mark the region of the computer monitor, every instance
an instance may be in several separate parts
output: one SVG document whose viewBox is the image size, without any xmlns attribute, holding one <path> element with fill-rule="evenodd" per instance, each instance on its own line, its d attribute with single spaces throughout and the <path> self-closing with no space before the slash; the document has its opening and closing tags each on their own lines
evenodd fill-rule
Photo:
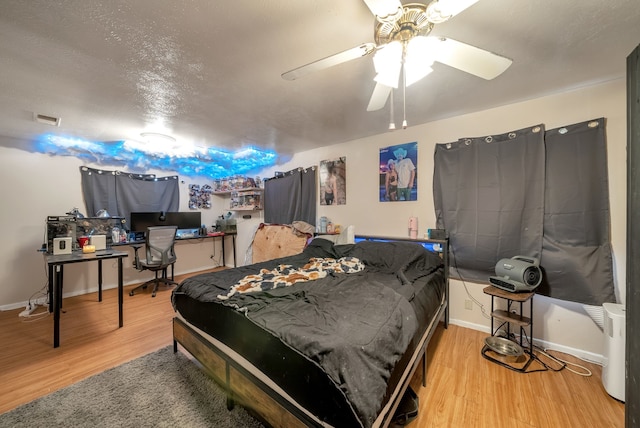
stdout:
<svg viewBox="0 0 640 428">
<path fill-rule="evenodd" d="M 183 230 L 200 229 L 202 224 L 201 219 L 201 211 L 188 211 L 186 212 L 167 212 L 166 217 L 165 224 L 170 225 L 176 225 L 178 228 L 178 230 Z"/>
<path fill-rule="evenodd" d="M 160 219 L 164 218 L 163 217 L 161 212 L 131 212 L 130 219 L 130 231 L 137 233 L 142 233 L 146 232 L 147 228 L 155 226 L 170 225 Z"/>
<path fill-rule="evenodd" d="M 131 232 L 140 233 L 145 233 L 148 227 L 158 226 L 173 225 L 177 226 L 178 230 L 196 230 L 201 228 L 201 211 L 189 211 L 187 212 L 131 212 L 130 227 Z"/>
</svg>

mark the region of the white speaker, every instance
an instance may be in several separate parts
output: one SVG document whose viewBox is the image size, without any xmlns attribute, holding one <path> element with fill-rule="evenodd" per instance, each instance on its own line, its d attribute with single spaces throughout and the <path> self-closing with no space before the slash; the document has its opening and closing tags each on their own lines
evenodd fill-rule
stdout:
<svg viewBox="0 0 640 428">
<path fill-rule="evenodd" d="M 73 253 L 72 252 L 72 237 L 62 237 L 60 238 L 53 238 L 53 255 L 69 254 Z"/>
<path fill-rule="evenodd" d="M 489 277 L 489 282 L 496 287 L 513 292 L 528 292 L 532 291 L 539 286 L 542 280 L 542 272 L 539 266 L 539 260 L 535 258 L 522 256 L 515 256 L 510 259 L 502 259 L 496 264 L 495 268 L 496 276 Z"/>
<path fill-rule="evenodd" d="M 90 245 L 94 246 L 96 250 L 102 250 L 106 249 L 106 235 L 92 235 L 90 238 Z"/>
</svg>

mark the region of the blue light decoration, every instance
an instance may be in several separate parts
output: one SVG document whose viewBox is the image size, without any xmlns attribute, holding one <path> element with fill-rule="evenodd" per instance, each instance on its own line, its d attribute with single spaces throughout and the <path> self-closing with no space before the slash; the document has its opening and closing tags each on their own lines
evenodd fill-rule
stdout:
<svg viewBox="0 0 640 428">
<path fill-rule="evenodd" d="M 52 134 L 44 134 L 35 141 L 35 151 L 40 153 L 61 156 L 73 156 L 87 162 L 110 165 L 124 166 L 132 172 L 146 171 L 150 169 L 166 170 L 190 177 L 207 177 L 213 179 L 219 179 L 235 175 L 243 175 L 258 172 L 264 168 L 275 165 L 279 157 L 275 151 L 251 147 L 244 147 L 234 152 L 215 148 L 184 145 L 163 145 L 142 143 L 133 141 L 94 142 L 78 138 L 61 136 Z"/>
</svg>

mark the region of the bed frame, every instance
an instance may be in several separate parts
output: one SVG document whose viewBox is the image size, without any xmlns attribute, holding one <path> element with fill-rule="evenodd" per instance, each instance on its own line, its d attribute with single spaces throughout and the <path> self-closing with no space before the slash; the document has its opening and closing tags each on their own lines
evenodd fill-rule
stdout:
<svg viewBox="0 0 640 428">
<path fill-rule="evenodd" d="M 227 407 L 231 410 L 236 403 L 241 405 L 257 418 L 270 427 L 324 427 L 328 426 L 298 404 L 282 390 L 243 358 L 225 345 L 197 328 L 184 321 L 179 315 L 173 318 L 173 349 L 177 353 L 179 344 L 201 364 L 204 371 L 226 390 L 227 398 Z M 391 422 L 395 412 L 419 364 L 423 364 L 422 386 L 426 386 L 427 362 L 426 352 L 428 344 L 440 321 L 447 329 L 449 320 L 449 258 L 448 240 L 410 239 L 356 235 L 356 241 L 363 240 L 398 241 L 415 242 L 438 248 L 445 265 L 445 295 L 442 304 L 411 358 L 391 398 L 376 421 L 373 427 L 387 427 Z"/>
</svg>

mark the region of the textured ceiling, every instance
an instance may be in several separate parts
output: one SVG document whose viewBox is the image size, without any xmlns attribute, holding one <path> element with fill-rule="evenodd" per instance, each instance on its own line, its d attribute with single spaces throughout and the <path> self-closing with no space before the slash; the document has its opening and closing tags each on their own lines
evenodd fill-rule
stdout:
<svg viewBox="0 0 640 428">
<path fill-rule="evenodd" d="M 2 0 L 0 19 L 0 134 L 28 140 L 46 132 L 98 141 L 139 139 L 142 131 L 167 131 L 181 142 L 232 150 L 251 145 L 286 154 L 386 132 L 390 109 L 367 113 L 366 109 L 375 82 L 371 55 L 291 81 L 281 79 L 282 72 L 373 40 L 374 18 L 361 0 L 286 1 L 246 0 L 222 1 L 200 0 Z M 490 82 L 437 63 L 433 73 L 407 90 L 407 117 L 410 126 L 625 76 L 626 57 L 640 42 L 640 7 L 637 0 L 480 0 L 477 4 L 433 30 L 432 35 L 444 35 L 511 58 L 514 64 L 502 75 Z M 61 117 L 61 126 L 55 128 L 32 120 L 35 113 Z M 400 123 L 402 100 L 396 95 L 396 123 Z"/>
</svg>

